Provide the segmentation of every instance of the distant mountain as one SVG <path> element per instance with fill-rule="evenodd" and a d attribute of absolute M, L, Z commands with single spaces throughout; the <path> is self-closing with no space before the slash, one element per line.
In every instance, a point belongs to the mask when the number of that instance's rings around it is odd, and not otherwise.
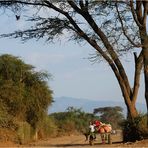
<path fill-rule="evenodd" d="M 123 109 L 124 110 L 123 113 L 126 114 L 126 107 L 124 102 L 109 101 L 105 100 L 105 101 L 94 100 L 84 99 L 68 97 L 56 97 L 58 98 L 54 98 L 55 103 L 54 101 L 51 107 L 50 105 L 48 112 L 49 114 L 55 112 L 62 112 L 66 111 L 66 109 L 70 106 L 72 106 L 76 108 L 80 108 L 84 111 L 89 113 L 93 113 L 94 108 L 105 107 L 110 106 L 114 107 L 112 106 L 121 106 Z M 146 106 L 144 104 L 138 103 L 137 102 L 137 106 L 136 104 L 138 111 L 139 111 L 143 113 L 147 112 L 146 111 Z"/>

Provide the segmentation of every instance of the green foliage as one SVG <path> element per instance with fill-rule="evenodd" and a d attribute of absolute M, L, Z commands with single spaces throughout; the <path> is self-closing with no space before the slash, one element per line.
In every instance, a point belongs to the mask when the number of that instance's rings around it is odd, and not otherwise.
<path fill-rule="evenodd" d="M 17 125 L 12 115 L 8 113 L 7 108 L 6 110 L 6 106 L 4 106 L 4 105 L 1 101 L 0 104 L 0 128 L 9 128 L 11 130 L 15 130 L 17 126 Z"/>
<path fill-rule="evenodd" d="M 110 123 L 114 129 L 121 128 L 120 125 L 120 123 L 124 120 L 124 116 L 122 112 L 123 110 L 120 106 L 116 106 L 114 107 L 109 107 L 95 108 L 94 110 L 94 114 L 100 113 L 99 114 L 99 115 L 101 122 Z"/>
<path fill-rule="evenodd" d="M 38 128 L 38 133 L 39 139 L 43 138 L 54 137 L 58 135 L 58 128 L 55 122 L 54 118 L 47 116 L 45 116 L 42 122 Z"/>
<path fill-rule="evenodd" d="M 44 81 L 50 77 L 50 75 L 44 72 L 38 72 L 34 71 L 34 67 L 28 64 L 26 64 L 20 59 L 11 55 L 1 55 L 0 58 L 0 127 L 5 127 L 10 128 L 10 126 L 14 126 L 13 121 L 15 125 L 15 120 L 23 122 L 28 122 L 34 129 L 38 128 L 38 125 L 44 120 L 42 120 L 47 113 L 48 106 L 52 103 L 52 91 L 48 86 L 46 81 Z"/>
<path fill-rule="evenodd" d="M 147 121 L 146 116 L 147 115 L 143 115 L 139 114 L 139 116 L 133 119 L 128 119 L 124 121 L 122 125 L 123 127 L 123 133 L 124 141 L 126 142 L 130 141 L 134 142 L 134 141 L 143 139 L 143 138 L 148 136 L 147 132 L 148 134 L 148 131 L 146 121 Z"/>
<path fill-rule="evenodd" d="M 70 133 L 77 132 L 84 133 L 88 130 L 89 122 L 95 119 L 98 119 L 98 117 L 93 115 L 93 114 L 86 113 L 80 109 L 77 109 L 73 107 L 68 107 L 66 112 L 52 113 L 54 114 L 49 115 L 49 117 L 51 117 L 55 119 L 55 122 L 58 128 L 59 135 L 60 134 L 66 133 Z"/>
<path fill-rule="evenodd" d="M 33 139 L 33 134 L 34 136 L 33 129 L 30 125 L 29 123 L 25 122 L 20 122 L 19 121 L 17 130 L 17 134 L 18 138 L 17 136 L 18 142 L 18 143 L 23 144 L 27 143 L 28 142 L 32 139 Z"/>
<path fill-rule="evenodd" d="M 10 80 L 1 80 L 0 83 L 1 81 L 0 90 L 0 99 L 1 101 L 7 109 L 7 112 L 10 112 L 8 113 L 14 116 L 15 116 L 17 115 L 18 117 L 21 112 L 23 108 L 23 104 L 22 102 L 23 96 L 23 92 L 22 88 L 18 83 L 17 85 L 14 81 Z"/>
<path fill-rule="evenodd" d="M 141 116 L 140 127 L 140 129 L 142 133 L 143 137 L 148 137 L 148 131 L 147 122 L 148 118 L 147 114 L 142 115 L 144 114 L 139 115 Z"/>

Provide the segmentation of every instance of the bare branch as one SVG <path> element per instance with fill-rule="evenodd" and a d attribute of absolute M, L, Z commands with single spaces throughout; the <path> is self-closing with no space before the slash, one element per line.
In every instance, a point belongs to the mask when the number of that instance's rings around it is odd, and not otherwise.
<path fill-rule="evenodd" d="M 0 0 L 0 3 L 3 4 L 10 6 L 8 5 L 18 4 L 16 3 L 21 4 L 29 5 L 36 6 L 48 6 L 46 4 L 39 2 L 34 2 L 36 3 L 24 1 L 14 0 L 16 1 L 8 0 Z"/>
<path fill-rule="evenodd" d="M 79 4 L 82 10 L 83 8 L 84 10 L 84 5 L 83 0 L 80 0 L 79 3 Z"/>
<path fill-rule="evenodd" d="M 144 10 L 143 17 L 143 27 L 146 28 L 147 14 L 148 16 L 147 12 L 148 14 L 148 2 L 147 1 L 143 1 L 143 5 L 144 9 L 143 12 Z"/>
<path fill-rule="evenodd" d="M 89 1 L 85 0 L 85 5 L 83 1 L 84 0 L 80 0 L 79 3 L 80 6 L 82 11 L 88 11 L 88 2 Z"/>
<path fill-rule="evenodd" d="M 133 0 L 130 0 L 130 5 L 132 14 L 134 19 L 136 23 L 139 27 L 142 27 L 141 23 L 138 21 L 135 10 L 134 9 Z"/>
<path fill-rule="evenodd" d="M 138 20 L 142 25 L 142 4 L 141 0 L 136 0 L 136 12 Z"/>
<path fill-rule="evenodd" d="M 69 0 L 67 0 L 67 1 L 72 8 L 75 8 L 73 9 L 80 13 L 81 11 L 82 10 L 78 7 L 77 6 L 73 1 Z M 80 0 L 80 5 L 81 7 L 82 3 Z"/>
<path fill-rule="evenodd" d="M 116 5 L 115 4 L 117 12 L 119 20 L 120 21 L 123 33 L 130 43 L 134 45 L 134 46 L 138 48 L 141 47 L 143 46 L 140 44 L 135 44 L 129 36 L 127 35 L 126 30 L 124 27 L 123 21 L 120 15 L 120 11 L 119 13 L 117 2 Z"/>
<path fill-rule="evenodd" d="M 81 10 L 77 7 L 73 1 L 68 1 L 74 10 L 83 16 L 88 23 L 92 28 L 94 31 L 101 39 L 108 52 L 112 58 L 118 68 L 119 72 L 123 79 L 122 80 L 126 86 L 127 88 L 128 94 L 132 93 L 131 92 L 131 90 L 128 79 L 124 71 L 124 69 L 120 61 L 119 60 L 118 56 L 111 45 L 106 36 L 102 31 L 97 25 L 96 23 L 90 15 L 88 11 L 86 12 L 85 10 L 85 12 Z"/>

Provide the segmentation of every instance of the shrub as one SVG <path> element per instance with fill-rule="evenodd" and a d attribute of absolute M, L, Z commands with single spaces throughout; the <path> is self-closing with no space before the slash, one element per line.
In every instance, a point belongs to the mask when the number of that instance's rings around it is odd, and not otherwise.
<path fill-rule="evenodd" d="M 11 130 L 15 130 L 17 128 L 17 124 L 16 124 L 15 120 L 12 115 L 8 113 L 6 108 L 4 104 L 0 101 L 0 128 L 8 129 L 9 128 Z"/>
<path fill-rule="evenodd" d="M 58 133 L 59 135 L 63 135 L 73 133 L 71 134 L 76 133 L 86 133 L 88 129 L 89 123 L 91 121 L 94 119 L 98 119 L 98 116 L 94 116 L 93 114 L 83 112 L 81 109 L 77 109 L 73 107 L 69 107 L 66 112 L 52 113 L 54 114 L 49 115 L 49 117 L 51 117 L 55 119 L 55 124 L 56 124 L 58 129 Z"/>
<path fill-rule="evenodd" d="M 41 123 L 38 131 L 38 138 L 40 139 L 50 137 L 55 137 L 57 135 L 58 129 L 56 124 L 55 123 L 54 119 L 51 117 L 46 116 Z"/>
<path fill-rule="evenodd" d="M 17 135 L 18 143 L 23 144 L 24 144 L 32 140 L 35 134 L 34 130 L 33 129 L 29 123 L 25 122 L 18 122 L 18 126 L 17 131 L 16 129 Z"/>
<path fill-rule="evenodd" d="M 147 122 L 148 118 L 146 114 L 142 116 L 140 123 L 140 129 L 144 138 L 147 138 L 148 136 L 148 131 Z"/>
<path fill-rule="evenodd" d="M 142 115 L 139 115 L 139 116 L 132 120 L 133 119 L 128 119 L 124 121 L 122 125 L 123 127 L 123 137 L 125 142 L 131 141 L 132 142 L 136 141 L 137 140 L 142 140 L 144 137 L 144 129 L 148 129 L 146 127 L 145 121 L 147 120 L 143 119 L 146 117 Z"/>

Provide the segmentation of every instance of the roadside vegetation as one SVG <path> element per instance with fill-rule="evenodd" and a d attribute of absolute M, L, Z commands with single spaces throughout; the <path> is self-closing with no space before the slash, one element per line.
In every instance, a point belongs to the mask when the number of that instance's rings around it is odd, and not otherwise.
<path fill-rule="evenodd" d="M 50 78 L 50 75 L 44 72 L 36 72 L 34 67 L 32 65 L 26 64 L 20 59 L 11 55 L 4 54 L 0 56 L 0 132 L 0 140 L 5 140 L 5 141 L 9 140 L 21 143 L 24 143 L 37 138 L 37 133 L 40 129 L 44 123 L 45 118 L 47 117 L 47 110 L 49 106 L 52 102 L 52 91 L 47 84 L 47 79 Z M 5 135 L 6 131 L 11 133 Z M 13 132 L 13 137 L 12 135 Z"/>
<path fill-rule="evenodd" d="M 123 135 L 124 139 L 122 139 L 126 142 L 130 141 L 135 142 L 136 140 L 134 139 L 140 140 L 147 139 L 148 137 L 147 121 L 147 114 L 139 114 L 139 116 L 133 120 L 129 119 L 123 121 L 121 124 L 123 131 Z"/>
<path fill-rule="evenodd" d="M 88 132 L 89 122 L 92 121 L 99 120 L 104 123 L 108 123 L 112 125 L 112 127 L 114 130 L 118 129 L 122 129 L 121 123 L 125 120 L 123 115 L 122 112 L 120 112 L 122 110 L 121 107 L 116 106 L 114 107 L 110 107 L 98 108 L 97 110 L 102 110 L 101 111 L 101 113 L 96 113 L 98 112 L 92 113 L 87 113 L 83 111 L 81 110 L 83 109 L 77 109 L 73 107 L 68 107 L 66 111 L 67 112 L 63 112 L 53 113 L 48 116 L 54 120 L 58 130 L 58 135 L 71 134 L 75 134 L 79 133 L 84 134 Z M 121 110 L 119 111 L 118 108 L 120 108 Z M 96 110 L 95 108 L 94 111 L 96 111 Z M 109 116 L 106 115 L 108 114 Z M 117 117 L 118 115 L 118 119 Z"/>

